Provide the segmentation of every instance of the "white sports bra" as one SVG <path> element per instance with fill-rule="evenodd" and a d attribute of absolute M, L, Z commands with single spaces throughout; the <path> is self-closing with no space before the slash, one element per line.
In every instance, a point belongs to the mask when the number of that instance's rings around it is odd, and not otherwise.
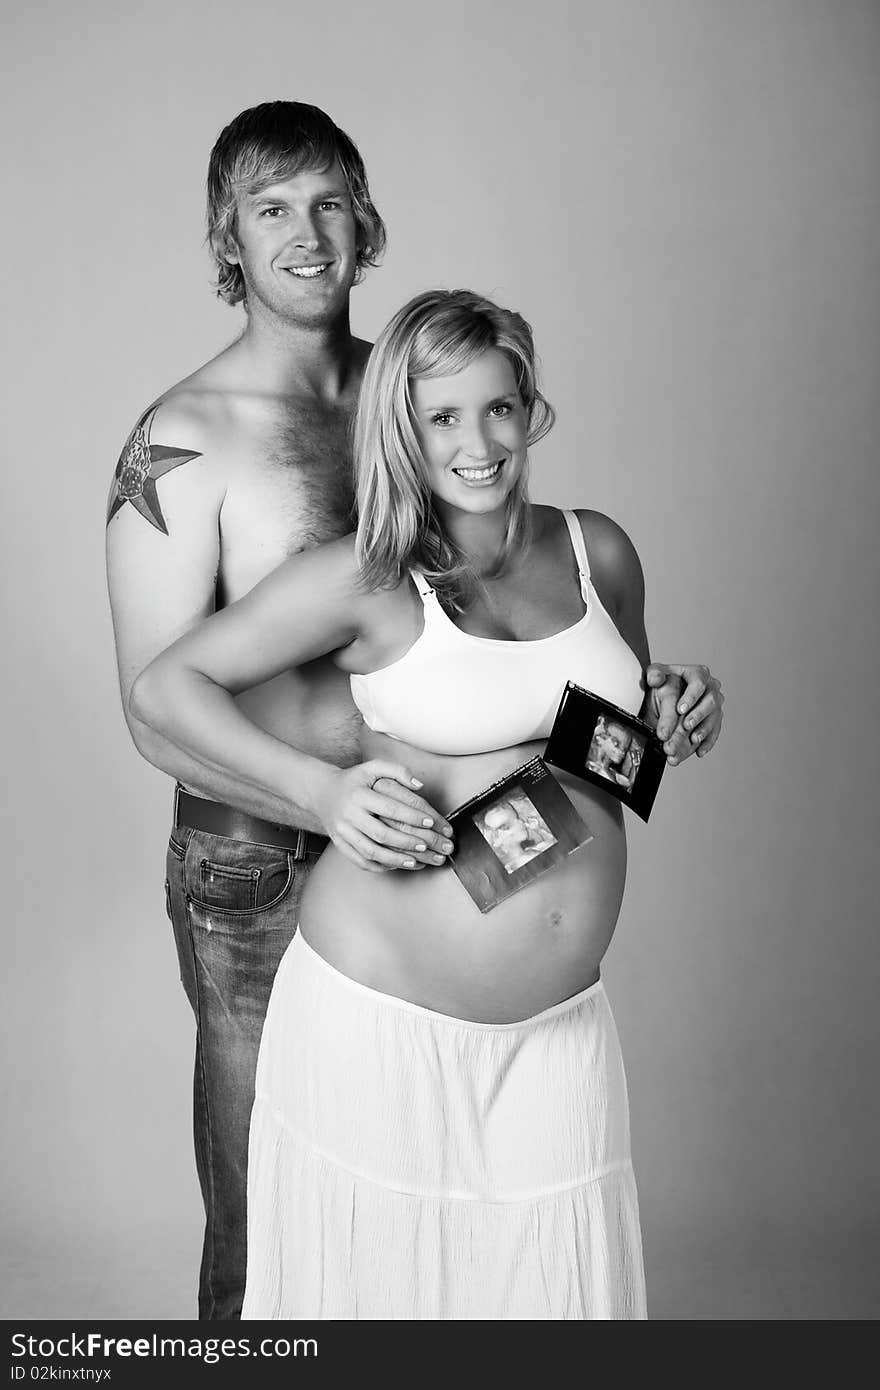
<path fill-rule="evenodd" d="M 423 602 L 424 628 L 413 645 L 392 664 L 371 673 L 350 675 L 352 696 L 369 728 L 431 752 L 448 755 L 475 754 L 547 738 L 566 682 L 573 681 L 635 715 L 643 703 L 641 663 L 620 635 L 592 586 L 582 530 L 574 511 L 563 511 L 579 569 L 585 613 L 574 625 L 548 637 L 525 640 L 483 638 L 461 631 L 448 616 L 422 574 L 411 572 Z"/>

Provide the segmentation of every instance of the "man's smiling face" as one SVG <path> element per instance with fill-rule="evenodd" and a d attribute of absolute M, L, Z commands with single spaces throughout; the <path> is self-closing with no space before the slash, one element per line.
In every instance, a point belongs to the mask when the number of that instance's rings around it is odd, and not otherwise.
<path fill-rule="evenodd" d="M 349 293 L 357 271 L 357 230 L 346 180 L 337 162 L 325 170 L 306 170 L 254 192 L 239 196 L 234 241 L 226 257 L 240 266 L 245 282 L 249 309 L 258 305 L 273 314 L 307 328 L 333 323 L 347 307 Z"/>

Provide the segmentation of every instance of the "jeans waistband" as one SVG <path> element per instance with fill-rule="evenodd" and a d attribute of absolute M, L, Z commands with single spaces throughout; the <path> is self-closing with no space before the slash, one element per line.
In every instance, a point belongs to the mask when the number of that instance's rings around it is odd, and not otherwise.
<path fill-rule="evenodd" d="M 321 853 L 328 843 L 327 837 L 300 827 L 270 822 L 243 812 L 231 806 L 193 795 L 177 784 L 175 791 L 174 812 L 174 824 L 237 840 L 285 848 L 292 851 L 295 860 L 304 860 L 309 853 Z"/>

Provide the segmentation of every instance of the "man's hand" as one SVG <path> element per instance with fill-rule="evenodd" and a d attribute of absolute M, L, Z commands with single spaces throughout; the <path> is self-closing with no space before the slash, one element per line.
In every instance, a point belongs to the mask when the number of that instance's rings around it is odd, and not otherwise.
<path fill-rule="evenodd" d="M 703 665 L 677 664 L 653 662 L 646 670 L 647 695 L 643 717 L 652 726 L 663 743 L 669 766 L 675 766 L 695 752 L 702 758 L 714 747 L 720 732 L 724 699 L 719 680 Z"/>

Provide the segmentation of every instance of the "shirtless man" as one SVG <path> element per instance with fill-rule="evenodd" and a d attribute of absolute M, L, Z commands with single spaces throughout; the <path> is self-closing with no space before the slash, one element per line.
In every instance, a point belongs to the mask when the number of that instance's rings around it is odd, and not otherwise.
<path fill-rule="evenodd" d="M 260 1032 L 276 967 L 295 930 L 302 885 L 327 840 L 303 809 L 200 760 L 139 724 L 128 711 L 128 692 L 141 669 L 185 630 L 240 597 L 292 553 L 350 531 L 352 498 L 348 431 L 370 345 L 351 336 L 349 290 L 383 249 L 385 234 L 357 149 L 322 111 L 299 103 L 275 101 L 241 113 L 221 134 L 210 157 L 207 224 L 222 299 L 245 307 L 246 327 L 234 343 L 147 408 L 124 446 L 111 487 L 107 534 L 108 575 L 123 703 L 132 737 L 141 754 L 179 783 L 167 860 L 166 905 L 174 928 L 182 979 L 198 1025 L 193 1103 L 196 1159 L 207 1216 L 198 1305 L 201 1319 L 238 1318 L 245 1278 L 245 1194 L 248 1129 Z M 357 764 L 359 721 L 342 671 L 318 661 L 237 696 L 251 718 L 272 734 L 343 768 Z M 389 766 L 389 776 L 362 790 L 389 825 L 382 843 L 363 840 L 363 868 L 378 871 L 442 863 L 450 846 L 448 825 L 404 782 L 404 770 Z M 720 724 L 720 697 L 706 668 L 653 665 L 647 674 L 670 753 L 678 762 L 696 749 L 682 725 L 683 707 L 697 720 L 701 755 L 714 745 Z M 709 690 L 717 708 L 694 710 Z"/>

